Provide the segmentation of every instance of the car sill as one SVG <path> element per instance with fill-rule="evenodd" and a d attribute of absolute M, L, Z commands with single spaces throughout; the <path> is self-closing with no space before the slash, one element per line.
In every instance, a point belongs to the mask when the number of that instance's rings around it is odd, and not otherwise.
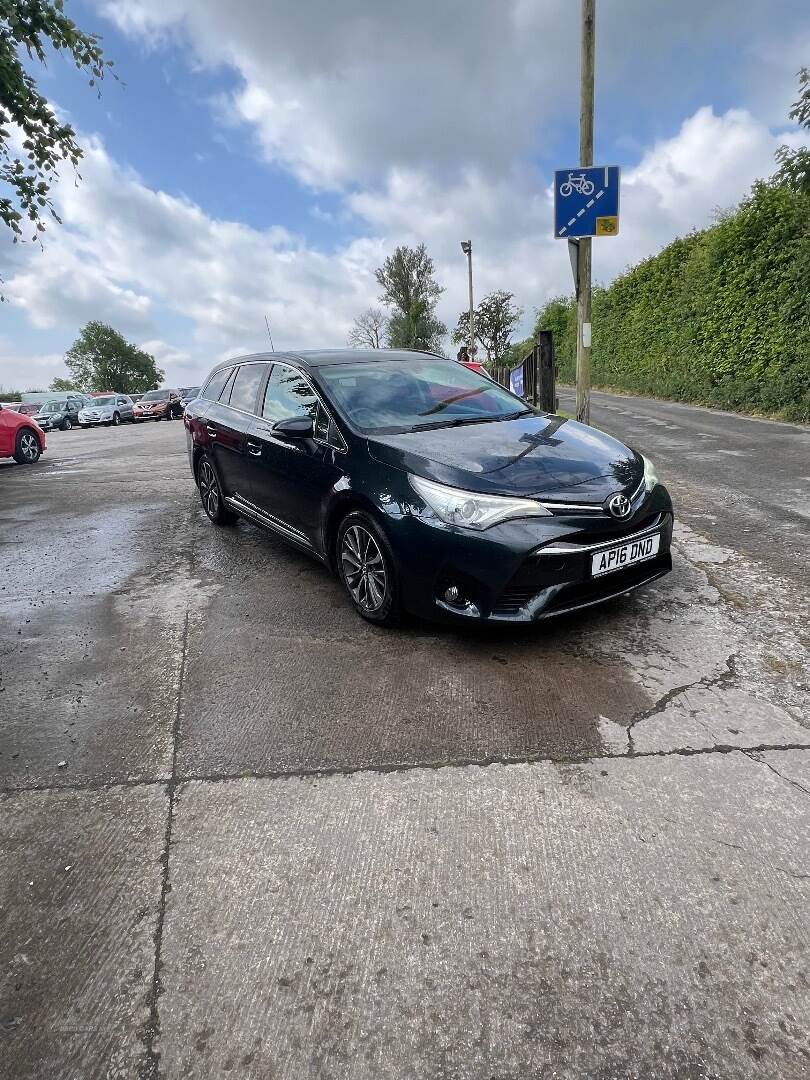
<path fill-rule="evenodd" d="M 287 540 L 311 554 L 323 562 L 323 558 L 304 535 L 286 524 L 272 517 L 237 495 L 226 497 L 226 502 L 236 511 L 250 518 L 259 524 L 275 532 Z"/>

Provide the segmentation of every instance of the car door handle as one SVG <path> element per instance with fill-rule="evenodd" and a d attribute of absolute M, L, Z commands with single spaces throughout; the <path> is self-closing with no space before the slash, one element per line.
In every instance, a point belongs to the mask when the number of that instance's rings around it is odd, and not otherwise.
<path fill-rule="evenodd" d="M 261 456 L 262 452 L 262 444 L 249 439 L 248 439 L 246 444 L 250 455 L 255 456 Z"/>
<path fill-rule="evenodd" d="M 206 430 L 208 434 L 211 438 L 217 438 L 217 429 L 210 425 L 206 425 Z"/>

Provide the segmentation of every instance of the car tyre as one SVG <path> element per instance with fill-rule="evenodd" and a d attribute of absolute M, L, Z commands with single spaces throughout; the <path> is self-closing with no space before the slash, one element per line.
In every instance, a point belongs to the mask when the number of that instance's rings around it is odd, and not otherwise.
<path fill-rule="evenodd" d="M 18 432 L 15 441 L 15 447 L 13 455 L 14 460 L 20 464 L 33 464 L 38 460 L 41 454 L 41 449 L 39 441 L 34 432 L 27 428 L 21 428 Z"/>
<path fill-rule="evenodd" d="M 394 626 L 401 620 L 401 604 L 394 560 L 390 545 L 382 529 L 370 515 L 362 511 L 353 511 L 344 518 L 339 527 L 336 539 L 335 558 L 339 576 L 355 609 L 361 617 L 372 623 L 383 626 Z"/>
<path fill-rule="evenodd" d="M 114 412 L 113 416 L 111 421 L 113 426 L 119 426 L 121 421 L 119 412 Z"/>
<path fill-rule="evenodd" d="M 66 417 L 61 426 L 61 430 L 68 431 L 72 429 L 73 425 L 70 417 Z"/>
<path fill-rule="evenodd" d="M 197 483 L 203 508 L 207 516 L 214 524 L 222 526 L 234 524 L 238 519 L 238 515 L 227 507 L 223 498 L 216 471 L 212 461 L 208 455 L 204 454 L 200 459 L 197 468 Z"/>

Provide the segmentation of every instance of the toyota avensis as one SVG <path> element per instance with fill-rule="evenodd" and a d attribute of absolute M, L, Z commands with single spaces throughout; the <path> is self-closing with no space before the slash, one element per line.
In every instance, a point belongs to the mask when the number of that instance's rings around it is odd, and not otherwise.
<path fill-rule="evenodd" d="M 231 524 L 239 515 L 270 529 L 336 571 L 358 613 L 376 623 L 394 623 L 402 610 L 436 619 L 529 622 L 598 603 L 655 580 L 671 569 L 672 503 L 649 460 L 605 433 L 557 415 L 540 413 L 486 377 L 452 360 L 414 351 L 335 351 L 259 354 L 217 365 L 185 414 L 190 463 L 206 514 L 217 525 Z"/>

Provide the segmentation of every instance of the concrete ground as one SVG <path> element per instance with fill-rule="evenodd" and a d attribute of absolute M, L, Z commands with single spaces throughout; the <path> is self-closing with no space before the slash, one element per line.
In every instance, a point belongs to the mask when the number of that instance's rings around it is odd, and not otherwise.
<path fill-rule="evenodd" d="M 675 573 L 632 598 L 523 632 L 462 633 L 415 623 L 392 633 L 359 621 L 327 571 L 250 524 L 216 530 L 202 514 L 188 471 L 180 423 L 52 434 L 48 453 L 36 467 L 0 466 L 0 1076 L 17 1078 L 244 1077 L 279 1080 L 430 1080 L 810 1078 L 810 744 L 807 537 L 810 438 L 807 429 L 725 417 L 707 411 L 599 395 L 594 419 L 653 456 L 679 504 Z"/>

